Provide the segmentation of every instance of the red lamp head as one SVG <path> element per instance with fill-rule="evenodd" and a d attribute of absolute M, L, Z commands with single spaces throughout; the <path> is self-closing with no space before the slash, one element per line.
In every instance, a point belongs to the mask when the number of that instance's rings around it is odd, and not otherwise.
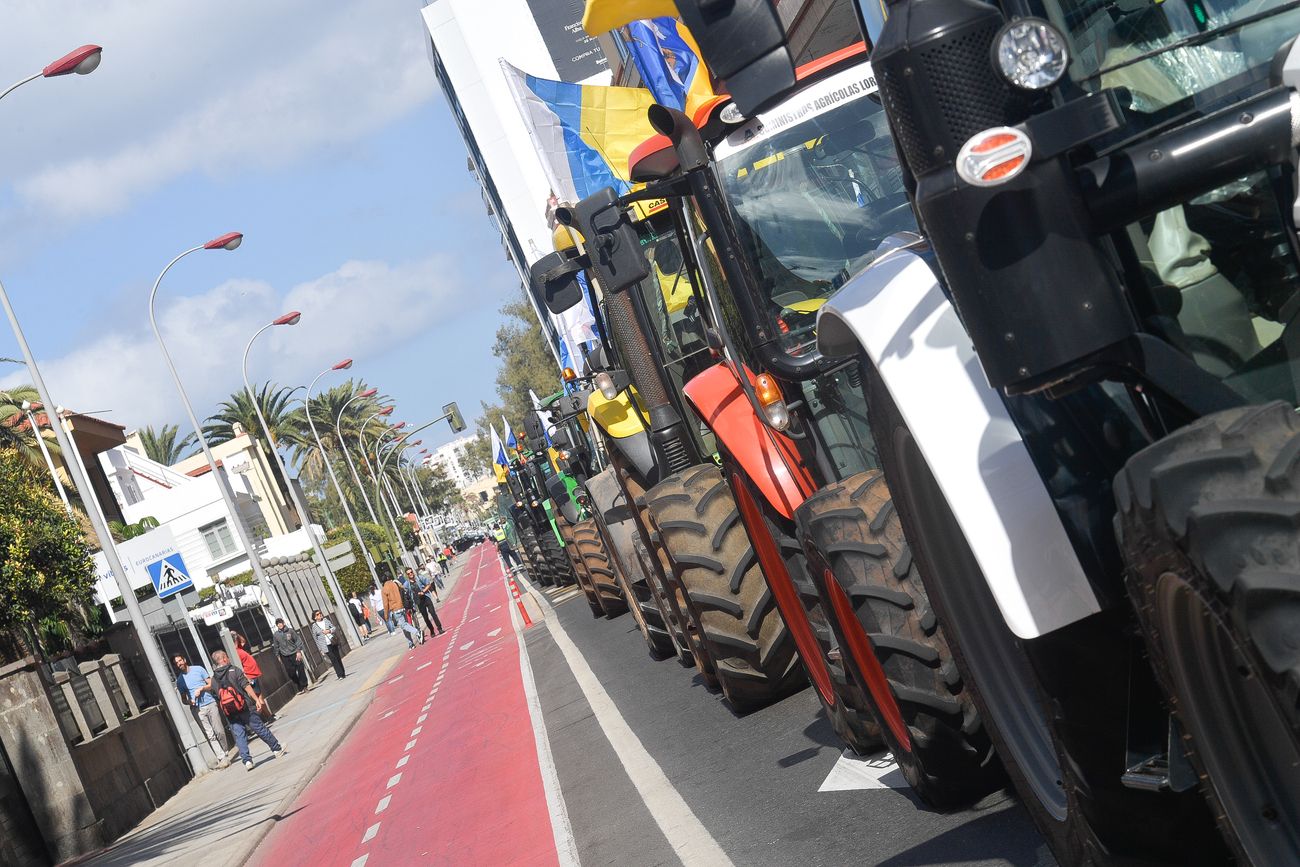
<path fill-rule="evenodd" d="M 350 357 L 337 363 L 331 367 L 331 370 L 342 370 L 351 368 L 353 361 Z"/>
<path fill-rule="evenodd" d="M 394 410 L 394 407 L 390 406 L 379 411 L 376 415 L 385 416 L 391 415 Z"/>
<path fill-rule="evenodd" d="M 403 421 L 394 425 L 389 429 L 395 431 L 400 430 L 406 427 L 407 423 Z"/>
<path fill-rule="evenodd" d="M 239 232 L 229 232 L 207 242 L 203 245 L 204 249 L 214 250 L 216 249 L 233 250 L 239 247 L 242 242 L 243 235 Z"/>
<path fill-rule="evenodd" d="M 377 394 L 377 388 L 373 388 L 366 390 L 357 395 L 358 398 L 366 398 L 374 396 Z"/>
<path fill-rule="evenodd" d="M 419 445 L 422 443 L 422 440 L 417 440 L 412 442 L 408 445 L 412 446 Z"/>
<path fill-rule="evenodd" d="M 84 75 L 94 71 L 99 65 L 102 55 L 102 47 L 95 45 L 84 45 L 44 67 L 41 74 L 45 77 L 52 77 L 75 73 Z"/>
<path fill-rule="evenodd" d="M 292 311 L 273 320 L 272 325 L 296 325 L 300 321 L 302 313 L 296 311 Z"/>

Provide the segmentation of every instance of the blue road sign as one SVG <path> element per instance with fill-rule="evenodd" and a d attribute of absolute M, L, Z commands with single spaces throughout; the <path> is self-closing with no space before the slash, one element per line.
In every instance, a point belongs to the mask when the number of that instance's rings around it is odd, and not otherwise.
<path fill-rule="evenodd" d="M 173 553 L 155 562 L 148 564 L 146 568 L 160 599 L 165 599 L 182 591 L 192 587 L 193 583 L 180 553 Z"/>

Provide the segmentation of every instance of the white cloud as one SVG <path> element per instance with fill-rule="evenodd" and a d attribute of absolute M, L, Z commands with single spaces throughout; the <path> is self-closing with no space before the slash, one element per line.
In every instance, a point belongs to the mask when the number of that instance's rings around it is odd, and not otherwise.
<path fill-rule="evenodd" d="M 301 384 L 348 355 L 357 360 L 355 375 L 365 379 L 365 360 L 400 347 L 416 335 L 455 317 L 462 285 L 451 257 L 437 256 L 396 266 L 374 261 L 349 261 L 331 273 L 280 292 L 263 281 L 230 280 L 203 293 L 169 301 L 160 296 L 158 324 L 201 422 L 218 402 L 242 387 L 240 363 L 248 339 L 263 325 L 289 309 L 303 312 L 300 325 L 274 329 L 263 336 L 250 354 L 250 378 L 255 384 L 268 379 L 287 385 Z M 55 359 L 37 359 L 55 401 L 78 410 L 114 410 L 109 418 L 130 428 L 178 421 L 187 430 L 182 408 L 147 319 L 136 327 L 104 334 Z M 30 380 L 21 369 L 0 380 L 0 389 Z"/>
<path fill-rule="evenodd" d="M 277 167 L 306 154 L 349 145 L 432 97 L 437 88 L 425 52 L 418 8 L 411 0 L 369 0 L 365 3 L 240 0 L 219 4 L 119 2 L 83 4 L 76 14 L 52 15 L 48 4 L 27 4 L 7 17 L 0 45 L 5 68 L 35 70 L 74 45 L 94 41 L 106 46 L 102 67 L 89 77 L 35 82 L 5 100 L 6 140 L 0 144 L 0 162 L 19 178 L 14 185 L 17 210 L 4 214 L 4 222 L 22 222 L 22 216 L 63 223 L 117 212 L 175 178 L 196 171 L 216 178 L 242 167 Z"/>

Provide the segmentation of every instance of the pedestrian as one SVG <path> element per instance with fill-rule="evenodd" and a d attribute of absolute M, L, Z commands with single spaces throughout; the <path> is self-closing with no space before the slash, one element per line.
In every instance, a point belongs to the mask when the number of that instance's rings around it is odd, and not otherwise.
<path fill-rule="evenodd" d="M 262 691 L 260 685 L 260 679 L 262 675 L 260 667 L 249 650 L 250 646 L 247 640 L 242 634 L 232 631 L 231 636 L 236 649 L 239 666 L 243 671 L 257 695 L 262 696 Z"/>
<path fill-rule="evenodd" d="M 441 580 L 439 571 L 435 568 L 436 560 L 430 560 L 423 565 L 421 576 L 428 575 L 428 583 L 432 590 L 433 595 L 436 602 L 440 602 L 439 590 L 441 586 Z"/>
<path fill-rule="evenodd" d="M 251 684 L 240 669 L 230 664 L 229 658 L 225 650 L 218 650 L 211 655 L 215 666 L 211 681 L 216 690 L 218 704 L 230 724 L 242 762 L 248 771 L 252 771 L 254 767 L 249 749 L 247 734 L 249 730 L 256 735 L 269 747 L 276 758 L 282 758 L 287 751 L 265 724 L 262 716 L 268 711 L 265 699 L 255 693 Z"/>
<path fill-rule="evenodd" d="M 346 678 L 346 672 L 342 663 L 337 631 L 333 623 L 320 610 L 316 610 L 312 613 L 313 621 L 312 632 L 319 651 L 330 659 L 336 676 L 340 680 Z"/>
<path fill-rule="evenodd" d="M 272 636 L 272 643 L 282 664 L 300 694 L 308 688 L 304 664 L 304 652 L 305 648 L 297 631 L 289 629 L 283 618 L 277 618 Z"/>
<path fill-rule="evenodd" d="M 201 666 L 191 666 L 183 655 L 178 654 L 173 657 L 173 662 L 179 672 L 177 684 L 196 718 L 217 761 L 217 768 L 227 768 L 230 763 L 227 756 L 228 748 L 225 729 L 212 685 L 211 674 Z"/>
<path fill-rule="evenodd" d="M 361 633 L 363 643 L 370 637 L 370 627 L 364 611 L 364 605 L 357 592 L 353 592 L 348 601 L 352 616 Z"/>
<path fill-rule="evenodd" d="M 493 529 L 493 538 L 496 544 L 501 557 L 507 568 L 511 568 L 512 560 L 515 566 L 522 566 L 522 562 L 519 557 L 514 551 L 502 526 L 498 526 Z"/>
<path fill-rule="evenodd" d="M 422 573 L 417 576 L 413 570 L 407 569 L 408 580 L 415 582 L 417 590 L 417 604 L 427 626 L 431 637 L 440 634 L 445 631 L 438 617 L 432 596 L 433 582 Z"/>
<path fill-rule="evenodd" d="M 444 549 L 438 551 L 436 557 L 437 565 L 442 575 L 446 576 L 449 571 L 446 551 Z"/>
<path fill-rule="evenodd" d="M 401 590 L 405 615 L 407 622 L 414 626 L 419 625 L 416 616 L 416 589 L 413 582 L 404 573 L 399 580 L 399 586 Z M 409 568 L 405 572 L 410 573 Z"/>
<path fill-rule="evenodd" d="M 414 635 L 422 645 L 424 641 L 423 634 L 413 626 L 406 622 L 404 614 L 405 610 L 401 587 L 397 581 L 390 577 L 383 586 L 382 599 L 386 621 L 394 631 L 400 629 L 407 634 L 408 648 L 413 648 L 415 643 L 410 636 Z"/>
<path fill-rule="evenodd" d="M 386 628 L 387 634 L 391 636 L 395 630 L 390 624 L 388 619 L 384 614 L 384 608 L 382 592 L 378 586 L 372 589 L 370 597 L 371 608 Z"/>

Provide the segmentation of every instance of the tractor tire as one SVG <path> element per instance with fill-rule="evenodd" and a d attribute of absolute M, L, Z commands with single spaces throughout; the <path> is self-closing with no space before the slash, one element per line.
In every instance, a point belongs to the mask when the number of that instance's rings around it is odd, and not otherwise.
<path fill-rule="evenodd" d="M 696 663 L 687 638 L 684 626 L 677 620 L 667 599 L 666 592 L 654 572 L 654 568 L 644 542 L 638 533 L 633 540 L 634 549 L 644 575 L 646 587 L 649 593 L 651 606 L 656 610 L 663 625 L 671 646 L 670 654 L 676 657 L 679 663 L 685 667 L 694 667 Z"/>
<path fill-rule="evenodd" d="M 570 561 L 577 583 L 585 598 L 593 617 L 604 617 L 604 611 L 597 593 L 583 566 L 574 541 L 574 526 L 562 520 L 559 525 L 562 538 L 565 542 L 565 551 Z"/>
<path fill-rule="evenodd" d="M 619 488 L 613 469 L 609 468 L 586 481 L 586 488 L 594 505 L 592 511 L 597 527 L 611 557 L 623 596 L 653 659 L 662 659 L 676 655 L 677 650 L 654 598 L 636 546 L 639 535 L 627 498 Z"/>
<path fill-rule="evenodd" d="M 879 470 L 870 470 L 818 491 L 798 509 L 799 535 L 814 561 L 828 564 L 815 579 L 825 608 L 835 613 L 830 624 L 844 653 L 844 665 L 877 719 L 894 721 L 881 732 L 912 789 L 927 803 L 942 808 L 968 803 L 1003 786 L 1005 776 L 980 715 L 964 683 L 944 633 L 920 581 L 888 489 Z M 887 706 L 879 707 L 869 686 L 888 689 Z"/>
<path fill-rule="evenodd" d="M 592 583 L 607 617 L 613 618 L 627 611 L 628 605 L 618 581 L 617 566 L 606 547 L 594 517 L 574 526 L 575 543 L 584 568 Z"/>
<path fill-rule="evenodd" d="M 862 365 L 870 427 L 898 517 L 937 624 L 942 626 L 958 669 L 1007 774 L 1061 867 L 1223 865 L 1228 855 L 1197 793 L 1146 792 L 1123 785 L 1129 688 L 1142 692 L 1141 671 L 1133 665 L 1134 639 L 1129 639 L 1125 611 L 1104 611 L 1028 642 L 1015 636 L 1007 626 L 985 576 L 942 489 L 884 382 L 869 364 Z"/>
<path fill-rule="evenodd" d="M 691 662 L 696 668 L 703 684 L 708 690 L 719 691 L 721 687 L 712 655 L 705 640 L 698 618 L 690 606 L 685 588 L 673 573 L 673 566 L 664 547 L 664 541 L 647 506 L 645 518 L 650 528 L 649 540 L 651 556 L 664 599 L 681 633 L 681 643 L 688 651 Z"/>
<path fill-rule="evenodd" d="M 1205 799 L 1239 865 L 1300 864 L 1300 602 L 1300 418 L 1290 405 L 1277 402 L 1215 413 L 1173 433 L 1133 456 L 1116 479 L 1117 532 L 1128 569 L 1127 584 L 1158 680 L 1184 733 L 1182 746 L 1196 770 Z"/>
<path fill-rule="evenodd" d="M 541 528 L 539 541 L 555 587 L 562 587 L 574 584 L 576 579 L 567 554 L 551 526 L 547 524 Z"/>
<path fill-rule="evenodd" d="M 709 464 L 694 466 L 665 480 L 646 493 L 651 521 L 662 539 L 662 549 L 675 581 L 684 591 L 685 608 L 692 614 L 724 695 L 737 713 L 750 712 L 784 698 L 808 684 L 793 637 L 782 618 L 764 578 L 731 492 L 716 465 Z"/>
<path fill-rule="evenodd" d="M 519 542 L 519 553 L 530 581 L 539 586 L 546 586 L 548 582 L 548 575 L 544 573 L 538 558 L 540 550 L 537 544 L 536 535 L 531 527 L 517 525 L 516 529 Z"/>

